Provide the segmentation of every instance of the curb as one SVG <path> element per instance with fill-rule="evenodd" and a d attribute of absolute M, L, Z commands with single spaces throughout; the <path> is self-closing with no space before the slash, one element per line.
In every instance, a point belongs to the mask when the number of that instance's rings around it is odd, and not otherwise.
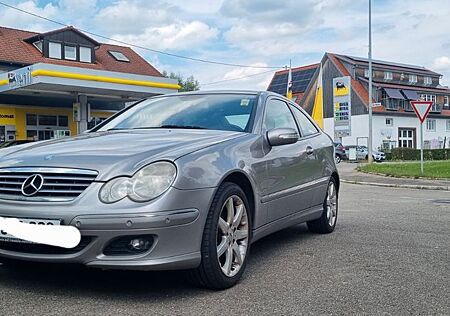
<path fill-rule="evenodd" d="M 439 186 L 421 185 L 417 185 L 397 184 L 381 183 L 373 182 L 369 182 L 353 180 L 349 180 L 341 179 L 340 181 L 344 183 L 355 184 L 364 185 L 368 185 L 382 187 L 390 187 L 401 188 L 414 189 L 429 190 L 433 190 L 450 191 L 450 187 L 448 186 Z"/>

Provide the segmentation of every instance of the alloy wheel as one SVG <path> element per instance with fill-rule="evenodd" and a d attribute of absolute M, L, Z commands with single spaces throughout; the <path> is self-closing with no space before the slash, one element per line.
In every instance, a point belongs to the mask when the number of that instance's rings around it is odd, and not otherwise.
<path fill-rule="evenodd" d="M 335 223 L 337 215 L 337 197 L 335 185 L 333 182 L 329 182 L 328 189 L 326 201 L 326 208 L 328 224 L 332 227 Z"/>
<path fill-rule="evenodd" d="M 227 199 L 222 207 L 218 222 L 217 235 L 217 256 L 222 272 L 228 277 L 233 277 L 239 272 L 244 262 L 247 253 L 249 238 L 249 230 L 247 210 L 243 201 L 239 196 L 233 195 Z"/>

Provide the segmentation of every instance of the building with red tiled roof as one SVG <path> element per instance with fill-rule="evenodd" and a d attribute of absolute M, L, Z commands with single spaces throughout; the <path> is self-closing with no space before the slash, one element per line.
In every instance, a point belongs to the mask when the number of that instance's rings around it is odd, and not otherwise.
<path fill-rule="evenodd" d="M 450 109 L 449 105 L 450 89 L 439 84 L 442 75 L 429 69 L 419 66 L 377 60 L 373 60 L 373 101 L 377 106 L 373 108 L 373 139 L 374 149 L 402 147 L 420 148 L 418 133 L 419 129 L 419 123 L 409 101 L 422 99 L 434 102 L 432 108 L 424 127 L 424 148 L 450 148 Z M 369 102 L 368 83 L 368 59 L 331 53 L 326 53 L 319 64 L 311 65 L 292 69 L 314 69 L 313 74 L 309 74 L 309 82 L 302 82 L 302 86 L 307 88 L 300 92 L 301 98 L 297 98 L 296 102 L 310 113 L 312 113 L 317 89 L 320 67 L 322 71 L 324 129 L 334 140 L 342 142 L 346 145 L 366 145 L 368 137 L 368 106 Z M 344 136 L 338 131 L 336 122 L 335 103 L 340 100 L 335 99 L 333 79 L 348 77 L 350 84 L 350 94 L 349 98 L 350 114 L 349 124 L 350 130 L 350 135 Z M 273 83 L 282 72 L 276 72 L 268 90 L 274 91 Z M 278 92 L 285 95 L 286 87 Z M 295 87 L 295 77 L 292 83 Z M 283 84 L 287 84 L 287 78 Z"/>
<path fill-rule="evenodd" d="M 131 48 L 112 44 L 100 43 L 73 27 L 67 27 L 43 33 L 0 27 L 0 142 L 11 140 L 24 140 L 47 139 L 59 135 L 76 134 L 106 118 L 129 102 L 151 96 L 178 91 L 178 86 L 175 80 L 164 78 L 161 73 Z"/>

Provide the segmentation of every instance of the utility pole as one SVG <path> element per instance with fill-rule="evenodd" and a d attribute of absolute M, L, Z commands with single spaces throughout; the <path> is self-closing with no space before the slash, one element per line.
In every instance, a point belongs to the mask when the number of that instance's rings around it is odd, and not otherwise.
<path fill-rule="evenodd" d="M 368 52 L 369 74 L 369 91 L 368 114 L 369 124 L 368 147 L 368 161 L 369 163 L 373 163 L 373 159 L 372 152 L 373 148 L 372 135 L 372 77 L 373 73 L 372 68 L 372 44 L 371 13 L 371 0 L 369 0 L 369 48 Z"/>

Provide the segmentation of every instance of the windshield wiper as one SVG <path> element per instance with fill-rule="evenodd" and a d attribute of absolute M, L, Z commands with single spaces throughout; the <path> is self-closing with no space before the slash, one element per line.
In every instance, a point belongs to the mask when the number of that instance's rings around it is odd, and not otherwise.
<path fill-rule="evenodd" d="M 168 128 L 185 129 L 207 129 L 207 128 L 199 126 L 191 125 L 163 125 L 159 127 L 162 128 Z"/>

